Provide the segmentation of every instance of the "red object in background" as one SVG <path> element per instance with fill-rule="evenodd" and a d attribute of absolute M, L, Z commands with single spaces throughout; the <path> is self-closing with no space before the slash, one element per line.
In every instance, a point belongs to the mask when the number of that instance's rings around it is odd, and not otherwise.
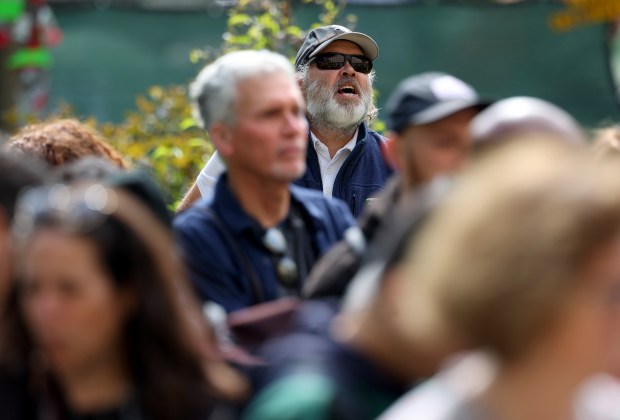
<path fill-rule="evenodd" d="M 62 41 L 63 37 L 63 34 L 61 30 L 57 27 L 53 27 L 49 29 L 48 28 L 46 39 L 46 45 L 50 46 L 50 47 L 54 46 L 58 44 Z"/>
<path fill-rule="evenodd" d="M 7 28 L 2 28 L 4 29 L 0 29 L 0 49 L 6 48 L 10 45 L 11 41 L 11 34 L 9 29 Z"/>
<path fill-rule="evenodd" d="M 32 26 L 31 24 L 30 32 L 30 36 L 27 43 L 27 47 L 33 49 L 38 47 L 41 45 L 40 40 L 40 34 L 41 30 L 37 20 L 34 20 Z"/>

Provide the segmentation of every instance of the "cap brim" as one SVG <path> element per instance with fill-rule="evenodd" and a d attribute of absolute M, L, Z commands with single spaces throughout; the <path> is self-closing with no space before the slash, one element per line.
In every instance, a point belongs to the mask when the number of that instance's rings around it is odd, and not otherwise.
<path fill-rule="evenodd" d="M 326 41 L 314 50 L 307 58 L 311 58 L 317 55 L 325 48 L 332 43 L 339 40 L 344 40 L 352 42 L 358 45 L 362 50 L 365 56 L 373 61 L 379 56 L 379 50 L 378 46 L 374 40 L 365 34 L 356 32 L 348 32 L 336 36 Z"/>
<path fill-rule="evenodd" d="M 419 125 L 432 123 L 452 115 L 460 111 L 470 108 L 478 108 L 481 110 L 487 107 L 494 102 L 490 100 L 483 100 L 480 99 L 476 100 L 455 100 L 439 103 L 417 114 L 413 115 L 409 121 L 409 124 Z"/>

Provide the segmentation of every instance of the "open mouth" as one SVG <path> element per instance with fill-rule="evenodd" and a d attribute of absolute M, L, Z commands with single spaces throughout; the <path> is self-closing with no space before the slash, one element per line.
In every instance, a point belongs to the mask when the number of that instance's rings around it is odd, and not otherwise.
<path fill-rule="evenodd" d="M 357 90 L 353 85 L 347 84 L 339 88 L 337 92 L 340 94 L 345 95 L 357 95 Z"/>

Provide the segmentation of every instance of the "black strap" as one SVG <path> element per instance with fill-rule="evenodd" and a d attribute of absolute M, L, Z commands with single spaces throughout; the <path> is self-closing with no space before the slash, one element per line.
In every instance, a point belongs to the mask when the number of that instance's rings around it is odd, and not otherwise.
<path fill-rule="evenodd" d="M 265 293 L 259 278 L 251 264 L 245 252 L 238 245 L 226 226 L 212 209 L 208 207 L 201 206 L 211 217 L 217 228 L 228 243 L 231 248 L 236 252 L 237 256 L 249 279 L 254 293 L 255 304 L 261 303 L 266 301 Z"/>
<path fill-rule="evenodd" d="M 302 283 L 306 278 L 311 268 L 315 261 L 314 254 L 312 251 L 312 245 L 306 228 L 306 224 L 299 210 L 294 205 L 291 206 L 290 219 L 290 225 L 292 236 L 292 243 L 294 251 L 294 256 L 296 260 L 299 274 L 297 292 L 299 295 Z"/>

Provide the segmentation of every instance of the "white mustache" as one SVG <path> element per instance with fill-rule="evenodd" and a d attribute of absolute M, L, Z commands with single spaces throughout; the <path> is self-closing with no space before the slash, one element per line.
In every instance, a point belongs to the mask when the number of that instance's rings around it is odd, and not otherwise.
<path fill-rule="evenodd" d="M 361 87 L 358 82 L 354 77 L 348 76 L 343 76 L 338 82 L 336 86 L 336 91 L 340 90 L 343 86 L 347 85 L 351 85 L 355 87 L 356 92 L 359 94 L 361 91 Z"/>

